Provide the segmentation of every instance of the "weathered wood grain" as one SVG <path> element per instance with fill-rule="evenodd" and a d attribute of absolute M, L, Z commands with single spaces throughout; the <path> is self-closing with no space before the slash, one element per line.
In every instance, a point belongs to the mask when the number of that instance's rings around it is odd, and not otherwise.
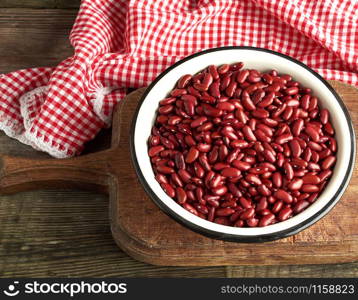
<path fill-rule="evenodd" d="M 16 9 L 0 9 L 0 35 L 1 39 L 0 46 L 0 72 L 5 73 L 24 68 L 44 66 L 55 66 L 63 60 L 72 55 L 73 51 L 68 39 L 68 35 L 75 19 L 77 10 L 59 10 Z"/>
<path fill-rule="evenodd" d="M 129 257 L 118 249 L 110 235 L 108 216 L 108 200 L 106 196 L 77 190 L 42 190 L 7 196 L 0 196 L 0 277 L 19 277 L 23 276 L 46 277 L 78 277 L 85 276 L 102 277 L 133 276 L 156 277 L 264 277 L 358 277 L 358 263 L 318 265 L 299 265 L 225 267 L 157 267 L 138 262 Z M 67 37 L 77 11 L 13 9 L 0 9 L 0 73 L 26 67 L 44 65 L 54 65 L 72 53 Z M 48 156 L 36 151 L 13 140 L 0 133 L 0 153 L 30 157 L 43 158 Z M 106 131 L 101 138 L 101 142 L 93 141 L 92 145 L 98 147 L 102 142 L 109 141 L 110 135 Z M 12 54 L 7 54 L 14 49 L 18 49 Z M 16 0 L 10 0 L 6 2 L 16 3 Z M 50 47 L 54 42 L 58 47 Z M 12 58 L 15 52 L 17 57 Z M 32 2 L 45 2 L 41 0 Z M 7 36 L 7 40 L 2 39 Z"/>
<path fill-rule="evenodd" d="M 78 8 L 80 4 L 81 0 L 0 0 L 0 8 Z"/>

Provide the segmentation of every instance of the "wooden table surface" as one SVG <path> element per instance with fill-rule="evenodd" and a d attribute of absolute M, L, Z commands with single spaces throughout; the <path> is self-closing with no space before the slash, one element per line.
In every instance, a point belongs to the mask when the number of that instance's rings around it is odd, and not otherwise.
<path fill-rule="evenodd" d="M 345 264 L 291 266 L 287 265 L 271 266 L 196 267 L 160 267 L 144 264 L 129 257 L 116 246 L 111 236 L 108 218 L 108 200 L 106 196 L 77 190 L 44 190 L 0 197 L 0 277 L 122 277 L 240 277 L 358 277 L 358 262 Z M 21 68 L 40 66 L 54 66 L 63 59 L 71 55 L 72 49 L 68 41 L 68 35 L 75 18 L 80 0 L 0 0 L 0 74 Z M 6 136 L 0 132 L 0 153 L 30 157 L 49 157 L 45 154 L 37 152 Z M 87 148 L 91 152 L 109 146 L 110 130 L 103 131 Z"/>

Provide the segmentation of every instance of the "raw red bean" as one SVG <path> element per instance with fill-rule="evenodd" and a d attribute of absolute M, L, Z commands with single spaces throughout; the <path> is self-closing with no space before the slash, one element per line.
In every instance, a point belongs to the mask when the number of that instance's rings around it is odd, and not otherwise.
<path fill-rule="evenodd" d="M 196 209 L 188 203 L 183 203 L 183 208 L 195 215 L 198 215 L 198 213 Z"/>
<path fill-rule="evenodd" d="M 322 171 L 321 173 L 319 173 L 318 177 L 319 177 L 321 181 L 323 181 L 330 177 L 332 175 L 332 171 L 330 170 L 326 170 Z"/>
<path fill-rule="evenodd" d="M 273 175 L 272 180 L 273 184 L 278 188 L 280 188 L 282 185 L 282 177 L 281 173 L 277 172 L 276 171 Z"/>
<path fill-rule="evenodd" d="M 271 190 L 265 185 L 259 185 L 257 188 L 257 190 L 261 195 L 266 196 L 270 196 L 271 194 Z"/>
<path fill-rule="evenodd" d="M 304 184 L 306 185 L 303 185 L 301 189 L 303 192 L 312 193 L 317 192 L 319 191 L 319 187 L 316 185 L 308 184 Z"/>
<path fill-rule="evenodd" d="M 319 134 L 317 130 L 312 126 L 309 126 L 305 128 L 305 132 L 311 137 L 314 142 L 318 142 L 319 140 Z"/>
<path fill-rule="evenodd" d="M 288 133 L 289 134 L 283 134 L 277 137 L 275 141 L 278 144 L 283 144 L 288 142 L 293 139 L 293 136 L 292 135 Z"/>
<path fill-rule="evenodd" d="M 242 129 L 242 131 L 245 137 L 248 141 L 256 141 L 256 138 L 253 132 L 249 126 L 245 125 Z"/>
<path fill-rule="evenodd" d="M 302 119 L 298 119 L 293 123 L 292 128 L 292 134 L 295 136 L 299 136 L 303 128 L 304 124 L 304 120 Z"/>
<path fill-rule="evenodd" d="M 168 183 L 168 181 L 165 175 L 161 174 L 158 173 L 155 177 L 155 178 L 160 184 L 163 183 Z"/>
<path fill-rule="evenodd" d="M 228 72 L 230 68 L 230 65 L 228 64 L 225 64 L 221 65 L 221 66 L 217 68 L 217 72 L 220 74 L 224 74 Z"/>
<path fill-rule="evenodd" d="M 287 162 L 286 161 L 283 165 L 285 171 L 285 175 L 287 179 L 288 180 L 292 180 L 294 176 L 294 172 L 291 164 Z"/>
<path fill-rule="evenodd" d="M 287 192 L 284 190 L 280 189 L 275 192 L 274 197 L 278 198 L 277 199 L 281 200 L 286 203 L 291 203 L 293 200 L 292 196 Z"/>
<path fill-rule="evenodd" d="M 186 164 L 187 163 L 191 163 L 195 161 L 199 156 L 199 150 L 197 149 L 193 146 L 194 147 L 191 147 L 185 159 Z"/>
<path fill-rule="evenodd" d="M 187 200 L 187 195 L 184 189 L 180 187 L 179 186 L 176 190 L 176 195 L 178 203 L 181 204 L 185 203 Z"/>
<path fill-rule="evenodd" d="M 155 146 L 150 148 L 148 152 L 149 156 L 152 157 L 156 156 L 157 155 L 166 148 L 164 148 L 164 147 L 160 145 L 161 146 Z"/>
<path fill-rule="evenodd" d="M 215 174 L 213 171 L 213 175 L 209 174 L 210 172 L 206 175 L 211 178 L 208 180 L 210 184 L 211 189 L 212 188 L 216 188 L 220 185 L 222 178 L 219 174 Z"/>
<path fill-rule="evenodd" d="M 186 74 L 179 79 L 175 88 L 168 97 L 159 102 L 158 113 L 148 141 L 148 151 L 156 179 L 168 195 L 173 198 L 187 210 L 206 220 L 227 226 L 246 227 L 266 226 L 276 222 L 283 221 L 301 212 L 316 200 L 331 176 L 336 159 L 337 142 L 334 138 L 334 130 L 330 122 L 328 110 L 319 108 L 317 97 L 311 95 L 312 91 L 302 86 L 288 74 L 280 74 L 276 71 L 264 73 L 254 70 L 242 69 L 242 62 L 232 65 L 210 66 L 205 70 L 195 75 Z"/>
<path fill-rule="evenodd" d="M 246 209 L 240 214 L 240 219 L 245 220 L 250 219 L 254 216 L 255 212 L 255 209 L 251 207 Z"/>
<path fill-rule="evenodd" d="M 266 215 L 261 218 L 259 222 L 258 226 L 261 227 L 267 226 L 273 223 L 275 219 L 275 215 L 271 213 L 271 214 Z"/>
<path fill-rule="evenodd" d="M 216 215 L 219 216 L 224 217 L 232 215 L 234 212 L 235 214 L 235 210 L 231 208 L 220 208 L 222 209 L 217 209 L 216 211 Z"/>
<path fill-rule="evenodd" d="M 175 172 L 173 168 L 163 165 L 158 165 L 157 168 L 156 168 L 159 173 L 166 174 L 170 174 Z"/>
<path fill-rule="evenodd" d="M 179 187 L 183 187 L 183 183 L 178 174 L 176 173 L 172 173 L 171 175 L 171 179 L 175 185 Z"/>
<path fill-rule="evenodd" d="M 166 183 L 161 183 L 161 185 L 162 189 L 166 192 L 169 197 L 174 198 L 175 196 L 175 191 L 174 189 L 170 184 Z"/>
<path fill-rule="evenodd" d="M 324 161 L 322 163 L 322 169 L 325 170 L 329 169 L 335 164 L 336 158 L 336 157 L 331 155 L 324 159 Z"/>
<path fill-rule="evenodd" d="M 320 120 L 323 125 L 327 124 L 329 119 L 329 111 L 326 109 L 322 109 L 320 113 Z"/>
<path fill-rule="evenodd" d="M 259 177 L 253 174 L 250 174 L 250 173 L 246 175 L 245 179 L 250 183 L 254 185 L 261 185 L 262 183 Z"/>
<path fill-rule="evenodd" d="M 195 120 L 191 122 L 190 126 L 193 128 L 201 126 L 203 123 L 207 121 L 207 117 L 203 116 L 201 117 L 199 117 L 195 119 Z"/>
<path fill-rule="evenodd" d="M 290 145 L 291 152 L 293 157 L 296 158 L 300 157 L 300 156 L 302 152 L 301 146 L 300 146 L 299 142 L 295 139 L 291 141 L 290 141 L 289 145 Z"/>
<path fill-rule="evenodd" d="M 245 109 L 249 111 L 252 111 L 256 109 L 255 105 L 254 104 L 250 98 L 250 96 L 248 94 L 244 97 L 242 97 L 242 104 Z"/>
<path fill-rule="evenodd" d="M 149 144 L 152 146 L 156 146 L 159 145 L 160 141 L 160 140 L 159 136 L 150 136 L 149 140 Z M 149 156 L 151 156 L 150 154 Z"/>
<path fill-rule="evenodd" d="M 275 202 L 274 203 L 274 204 L 271 210 L 272 212 L 272 213 L 276 214 L 281 210 L 283 206 L 283 202 L 281 201 L 277 201 Z"/>
<path fill-rule="evenodd" d="M 242 84 L 243 83 L 244 83 L 247 78 L 248 77 L 250 73 L 249 70 L 243 70 L 239 72 L 236 78 L 236 80 L 237 82 Z"/>
<path fill-rule="evenodd" d="M 256 227 L 258 225 L 259 221 L 260 220 L 256 218 L 252 218 L 247 220 L 246 219 L 246 224 L 250 227 Z"/>
<path fill-rule="evenodd" d="M 318 184 L 322 181 L 321 180 L 318 176 L 312 174 L 309 174 L 305 175 L 302 179 L 304 184 Z"/>
<path fill-rule="evenodd" d="M 221 171 L 221 175 L 225 177 L 236 177 L 240 176 L 241 172 L 239 169 L 233 168 L 225 168 Z"/>
<path fill-rule="evenodd" d="M 290 184 L 288 186 L 289 189 L 292 190 L 300 190 L 304 182 L 302 179 L 297 179 L 299 178 L 292 180 Z"/>
<path fill-rule="evenodd" d="M 283 208 L 279 213 L 278 218 L 280 221 L 284 221 L 291 217 L 293 212 L 293 210 L 289 207 L 285 207 L 287 208 Z"/>
<path fill-rule="evenodd" d="M 301 201 L 298 201 L 295 205 L 293 209 L 293 212 L 296 214 L 301 212 L 309 206 L 310 204 L 309 202 L 304 200 L 299 200 Z"/>
<path fill-rule="evenodd" d="M 180 169 L 178 172 L 178 174 L 182 180 L 186 183 L 190 182 L 191 178 L 191 175 L 184 169 Z"/>
<path fill-rule="evenodd" d="M 220 186 L 213 188 L 212 191 L 215 195 L 221 196 L 225 194 L 226 194 L 227 190 L 228 190 L 226 186 Z"/>
<path fill-rule="evenodd" d="M 188 74 L 184 75 L 179 79 L 177 86 L 180 90 L 181 89 L 185 88 L 188 84 L 192 77 L 192 75 Z"/>

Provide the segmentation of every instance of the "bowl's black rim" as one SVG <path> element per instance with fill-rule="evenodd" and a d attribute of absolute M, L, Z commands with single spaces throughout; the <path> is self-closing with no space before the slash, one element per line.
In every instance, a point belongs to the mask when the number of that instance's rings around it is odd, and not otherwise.
<path fill-rule="evenodd" d="M 186 227 L 194 231 L 209 237 L 226 241 L 241 242 L 263 242 L 270 241 L 294 235 L 312 225 L 326 215 L 337 203 L 346 189 L 351 178 L 354 166 L 356 149 L 356 143 L 354 129 L 350 115 L 343 101 L 333 88 L 323 77 L 303 63 L 287 55 L 267 49 L 263 48 L 244 46 L 228 46 L 222 47 L 214 48 L 195 53 L 175 63 L 163 72 L 151 83 L 142 96 L 137 106 L 132 122 L 130 132 L 130 147 L 131 157 L 137 174 L 140 181 L 146 192 L 150 197 L 159 207 L 163 211 L 168 215 Z M 246 236 L 234 234 L 230 234 L 207 229 L 197 225 L 189 221 L 178 214 L 163 203 L 160 198 L 156 195 L 147 182 L 140 168 L 136 155 L 134 141 L 135 127 L 137 120 L 139 111 L 147 95 L 159 80 L 179 65 L 195 57 L 209 53 L 224 50 L 251 50 L 270 53 L 287 59 L 303 67 L 325 84 L 325 85 L 335 97 L 342 110 L 343 111 L 349 127 L 349 136 L 351 140 L 351 144 L 352 150 L 349 161 L 349 167 L 341 184 L 337 191 L 322 209 L 314 215 L 298 224 L 284 230 L 264 235 Z"/>

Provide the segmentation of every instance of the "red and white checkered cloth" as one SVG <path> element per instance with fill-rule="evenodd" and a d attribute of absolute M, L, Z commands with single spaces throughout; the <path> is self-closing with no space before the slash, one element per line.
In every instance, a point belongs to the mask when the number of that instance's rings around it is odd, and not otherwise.
<path fill-rule="evenodd" d="M 171 0 L 84 0 L 70 36 L 76 54 L 54 68 L 39 68 L 23 70 L 0 76 L 0 127 L 10 136 L 59 158 L 69 157 L 80 153 L 86 142 L 94 138 L 100 129 L 110 125 L 113 108 L 125 95 L 127 88 L 138 88 L 148 85 L 157 75 L 175 62 L 195 52 L 213 47 L 237 45 L 262 47 L 287 54 L 305 63 L 326 78 L 338 80 L 358 86 L 358 2 L 354 0 Z"/>

